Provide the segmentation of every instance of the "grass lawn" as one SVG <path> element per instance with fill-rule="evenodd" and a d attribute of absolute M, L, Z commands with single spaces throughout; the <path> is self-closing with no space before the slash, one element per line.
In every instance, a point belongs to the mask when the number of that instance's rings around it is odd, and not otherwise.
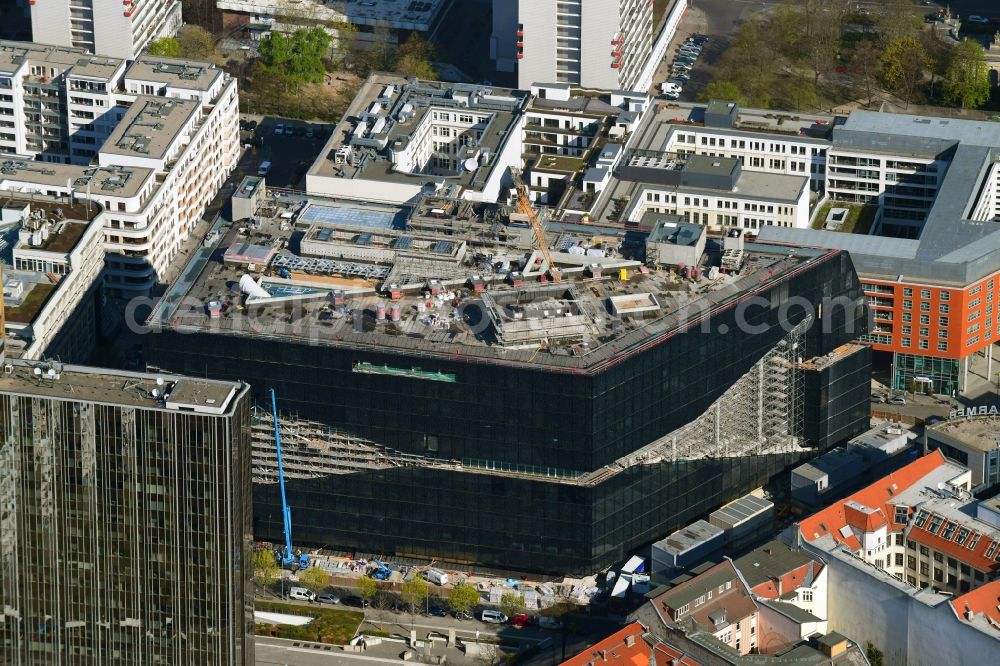
<path fill-rule="evenodd" d="M 309 616 L 315 618 L 311 623 L 301 626 L 256 624 L 256 631 L 258 635 L 342 645 L 347 643 L 355 636 L 364 616 L 360 612 L 313 607 L 258 600 L 255 604 L 255 610 L 260 611 Z"/>
<path fill-rule="evenodd" d="M 877 209 L 874 205 L 852 203 L 836 201 L 826 201 L 814 219 L 813 229 L 823 229 L 829 211 L 833 208 L 846 208 L 848 212 L 847 217 L 841 230 L 844 233 L 850 233 L 865 234 L 869 233 Z"/>

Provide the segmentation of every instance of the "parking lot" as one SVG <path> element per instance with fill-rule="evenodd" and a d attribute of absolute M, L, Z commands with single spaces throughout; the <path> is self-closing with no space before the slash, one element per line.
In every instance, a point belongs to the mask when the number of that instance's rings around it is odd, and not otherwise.
<path fill-rule="evenodd" d="M 253 173 L 264 161 L 270 161 L 272 165 L 266 179 L 268 185 L 272 187 L 296 189 L 304 189 L 306 172 L 324 145 L 332 130 L 332 125 L 325 123 L 316 123 L 278 118 L 243 115 L 241 121 L 257 123 L 253 130 L 245 130 L 240 133 L 244 144 L 249 144 L 250 161 Z M 281 133 L 275 133 L 280 125 Z"/>

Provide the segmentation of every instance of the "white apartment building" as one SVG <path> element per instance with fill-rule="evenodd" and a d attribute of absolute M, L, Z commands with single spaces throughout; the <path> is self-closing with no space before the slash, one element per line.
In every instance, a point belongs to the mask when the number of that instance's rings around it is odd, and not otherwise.
<path fill-rule="evenodd" d="M 98 218 L 100 209 L 96 204 L 88 210 L 86 205 L 37 195 L 29 199 L 1 190 L 2 220 L 5 230 L 17 224 L 17 238 L 8 237 L 13 246 L 11 266 L 5 266 L 3 273 L 6 345 L 6 356 L 30 359 L 57 357 L 66 362 L 88 361 L 96 346 L 96 298 L 103 266 L 102 229 Z"/>
<path fill-rule="evenodd" d="M 493 0 L 493 33 L 491 37 L 491 55 L 499 71 L 517 72 L 517 88 L 527 89 L 536 81 L 563 83 L 590 89 L 617 90 L 647 89 L 651 82 L 642 80 L 653 51 L 652 3 L 646 0 Z"/>
<path fill-rule="evenodd" d="M 823 191 L 826 174 L 827 153 L 830 146 L 830 141 L 799 134 L 768 133 L 739 129 L 722 119 L 728 118 L 731 107 L 734 119 L 739 110 L 735 103 L 713 101 L 707 106 L 704 126 L 671 125 L 658 149 L 663 151 L 738 159 L 745 170 L 805 177 L 809 178 L 810 190 Z"/>
<path fill-rule="evenodd" d="M 511 181 L 511 168 L 521 168 L 522 129 L 528 96 L 525 92 L 486 86 L 407 80 L 395 75 L 374 74 L 366 81 L 306 175 L 306 191 L 311 194 L 399 204 L 414 201 L 430 191 L 448 190 L 452 196 L 479 201 L 496 201 Z"/>
<path fill-rule="evenodd" d="M 745 169 L 737 158 L 637 150 L 629 150 L 618 162 L 614 170 L 615 179 L 610 180 L 590 214 L 595 219 L 617 218 L 629 222 L 638 222 L 648 213 L 681 215 L 687 222 L 700 224 L 717 231 L 736 229 L 755 231 L 768 226 L 807 228 L 809 219 L 809 191 L 807 178 Z M 616 208 L 623 199 L 628 201 L 623 210 Z"/>
<path fill-rule="evenodd" d="M 76 49 L 6 42 L 0 43 L 0 91 L 6 83 L 12 102 L 0 99 L 0 118 L 14 125 L 12 133 L 0 132 L 0 151 L 9 156 L 0 169 L 0 182 L 9 181 L 13 188 L 62 196 L 73 195 L 93 200 L 104 208 L 107 286 L 111 294 L 121 296 L 148 291 L 172 259 L 214 195 L 238 161 L 240 154 L 236 81 L 211 64 L 145 55 L 127 65 L 123 60 L 92 57 Z M 53 94 L 52 112 L 29 107 L 30 97 L 24 94 L 34 80 L 45 76 Z M 97 189 L 94 181 L 104 173 L 117 174 L 125 188 L 111 188 L 107 177 Z M 79 164 L 74 168 L 56 169 L 56 164 Z M 49 141 L 45 132 L 59 132 Z"/>
<path fill-rule="evenodd" d="M 80 48 L 89 52 L 120 58 L 135 58 L 152 40 L 175 34 L 182 24 L 180 0 L 76 0 L 32 0 L 29 4 L 33 40 L 38 43 Z"/>

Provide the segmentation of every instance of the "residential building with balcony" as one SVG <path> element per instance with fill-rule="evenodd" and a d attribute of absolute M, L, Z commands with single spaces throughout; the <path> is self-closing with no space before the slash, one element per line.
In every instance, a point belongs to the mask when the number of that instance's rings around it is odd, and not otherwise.
<path fill-rule="evenodd" d="M 272 32 L 292 32 L 297 29 L 321 26 L 335 38 L 339 37 L 338 26 L 346 23 L 353 27 L 350 37 L 352 43 L 362 46 L 393 46 L 404 41 L 413 32 L 431 40 L 453 4 L 453 0 L 381 0 L 374 2 L 347 0 L 305 0 L 297 3 L 284 0 L 216 0 L 215 4 L 222 16 L 223 28 L 228 31 L 238 32 L 251 39 L 259 40 Z"/>
<path fill-rule="evenodd" d="M 420 196 L 434 191 L 474 201 L 496 202 L 512 183 L 511 169 L 521 169 L 523 115 L 530 96 L 526 92 L 481 85 L 408 80 L 397 75 L 373 74 L 366 80 L 306 175 L 306 189 L 309 194 L 396 204 L 416 202 Z"/>
<path fill-rule="evenodd" d="M 143 56 L 134 61 L 89 56 L 80 49 L 0 41 L 0 124 L 0 152 L 8 154 L 0 171 L 0 180 L 23 191 L 92 200 L 101 205 L 107 255 L 107 285 L 112 295 L 121 296 L 149 292 L 240 157 L 236 81 L 214 65 L 179 59 Z M 43 77 L 53 101 L 49 104 L 36 100 Z"/>
<path fill-rule="evenodd" d="M 618 90 L 649 89 L 647 65 L 653 53 L 652 4 L 645 0 L 563 0 L 544 2 L 533 0 L 493 0 L 493 32 L 490 51 L 499 71 L 516 72 L 518 88 L 527 89 L 537 81 L 564 83 L 576 87 L 600 90 Z"/>
<path fill-rule="evenodd" d="M 970 361 L 976 355 L 986 356 L 986 375 L 992 377 L 992 348 L 1000 332 L 1000 315 L 995 310 L 1000 291 L 1000 151 L 1000 127 L 996 123 L 853 111 L 844 123 L 834 126 L 827 168 L 827 189 L 832 199 L 871 204 L 877 209 L 870 235 L 814 230 L 765 228 L 761 238 L 796 245 L 812 245 L 849 250 L 856 264 L 872 310 L 874 326 L 866 338 L 876 352 L 891 354 L 892 388 L 953 394 L 967 390 Z"/>
<path fill-rule="evenodd" d="M 102 283 L 103 255 L 103 232 L 99 206 L 36 195 L 29 198 L 14 192 L 0 191 L 1 210 L 3 227 L 2 238 L 8 249 L 3 252 L 3 296 L 7 357 L 29 359 L 56 358 L 73 363 L 90 361 L 96 347 L 98 297 Z"/>
<path fill-rule="evenodd" d="M 125 0 L 121 3 L 87 0 L 70 0 L 66 2 L 54 2 L 50 0 L 29 1 L 32 37 L 35 42 L 82 49 L 90 53 L 122 58 L 136 58 L 154 39 L 175 34 L 182 24 L 181 0 Z"/>

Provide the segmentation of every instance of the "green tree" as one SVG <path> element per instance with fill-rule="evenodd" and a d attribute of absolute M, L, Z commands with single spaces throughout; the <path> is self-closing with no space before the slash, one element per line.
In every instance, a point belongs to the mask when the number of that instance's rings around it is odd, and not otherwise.
<path fill-rule="evenodd" d="M 259 49 L 264 64 L 271 70 L 279 73 L 290 81 L 297 82 L 321 83 L 324 79 L 325 69 L 323 59 L 328 53 L 331 40 L 330 35 L 319 26 L 308 30 L 298 29 L 289 36 L 279 32 L 273 32 L 262 40 Z"/>
<path fill-rule="evenodd" d="M 168 57 L 178 57 L 182 56 L 182 52 L 180 43 L 176 37 L 164 37 L 150 42 L 148 49 L 150 55 Z"/>
<path fill-rule="evenodd" d="M 866 656 L 871 666 L 883 666 L 884 662 L 883 653 L 874 645 L 869 641 L 866 646 Z"/>
<path fill-rule="evenodd" d="M 917 37 L 907 36 L 895 38 L 886 45 L 882 55 L 882 80 L 889 89 L 901 96 L 907 106 L 912 99 L 917 87 L 924 77 L 929 63 L 927 55 L 923 45 Z"/>
<path fill-rule="evenodd" d="M 878 88 L 878 82 L 882 69 L 881 53 L 871 42 L 865 41 L 856 48 L 851 59 L 851 70 L 860 89 L 867 99 L 867 106 L 871 108 Z"/>
<path fill-rule="evenodd" d="M 472 585 L 463 581 L 456 584 L 452 590 L 449 599 L 449 606 L 453 611 L 467 613 L 479 602 L 480 596 L 478 590 Z"/>
<path fill-rule="evenodd" d="M 417 607 L 422 605 L 428 600 L 428 589 L 426 581 L 420 576 L 416 575 L 404 582 L 402 587 L 401 594 L 402 599 L 408 606 L 412 617 Z"/>
<path fill-rule="evenodd" d="M 438 75 L 433 66 L 433 61 L 436 56 L 436 51 L 432 44 L 414 32 L 396 51 L 395 70 L 405 76 L 411 76 L 421 79 L 436 80 Z"/>
<path fill-rule="evenodd" d="M 519 613 L 523 612 L 525 608 L 525 603 L 523 595 L 515 593 L 506 593 L 501 597 L 500 604 L 501 611 L 510 618 Z"/>
<path fill-rule="evenodd" d="M 377 593 L 379 589 L 377 582 L 374 579 L 367 576 L 362 576 L 358 581 L 358 591 L 363 603 L 363 610 L 365 621 L 367 618 L 367 609 L 372 599 Z"/>
<path fill-rule="evenodd" d="M 254 580 L 260 585 L 264 587 L 269 587 L 275 583 L 279 575 L 280 571 L 273 553 L 265 549 L 255 551 L 253 558 L 253 572 Z"/>
<path fill-rule="evenodd" d="M 743 104 L 743 98 L 739 86 L 735 83 L 731 81 L 717 79 L 708 83 L 704 90 L 700 93 L 698 99 L 704 102 L 715 100 L 730 100 Z"/>
<path fill-rule="evenodd" d="M 207 58 L 213 55 L 215 51 L 215 40 L 212 34 L 207 30 L 199 26 L 193 25 L 185 25 L 178 31 L 177 40 L 183 57 L 190 58 Z"/>
<path fill-rule="evenodd" d="M 944 83 L 944 98 L 947 103 L 960 105 L 962 109 L 981 107 L 990 97 L 990 71 L 986 61 L 984 48 L 977 42 L 966 38 L 953 50 Z"/>
<path fill-rule="evenodd" d="M 299 578 L 299 582 L 304 586 L 314 592 L 319 592 L 325 589 L 330 584 L 330 576 L 326 571 L 319 567 L 313 566 L 300 573 Z"/>

